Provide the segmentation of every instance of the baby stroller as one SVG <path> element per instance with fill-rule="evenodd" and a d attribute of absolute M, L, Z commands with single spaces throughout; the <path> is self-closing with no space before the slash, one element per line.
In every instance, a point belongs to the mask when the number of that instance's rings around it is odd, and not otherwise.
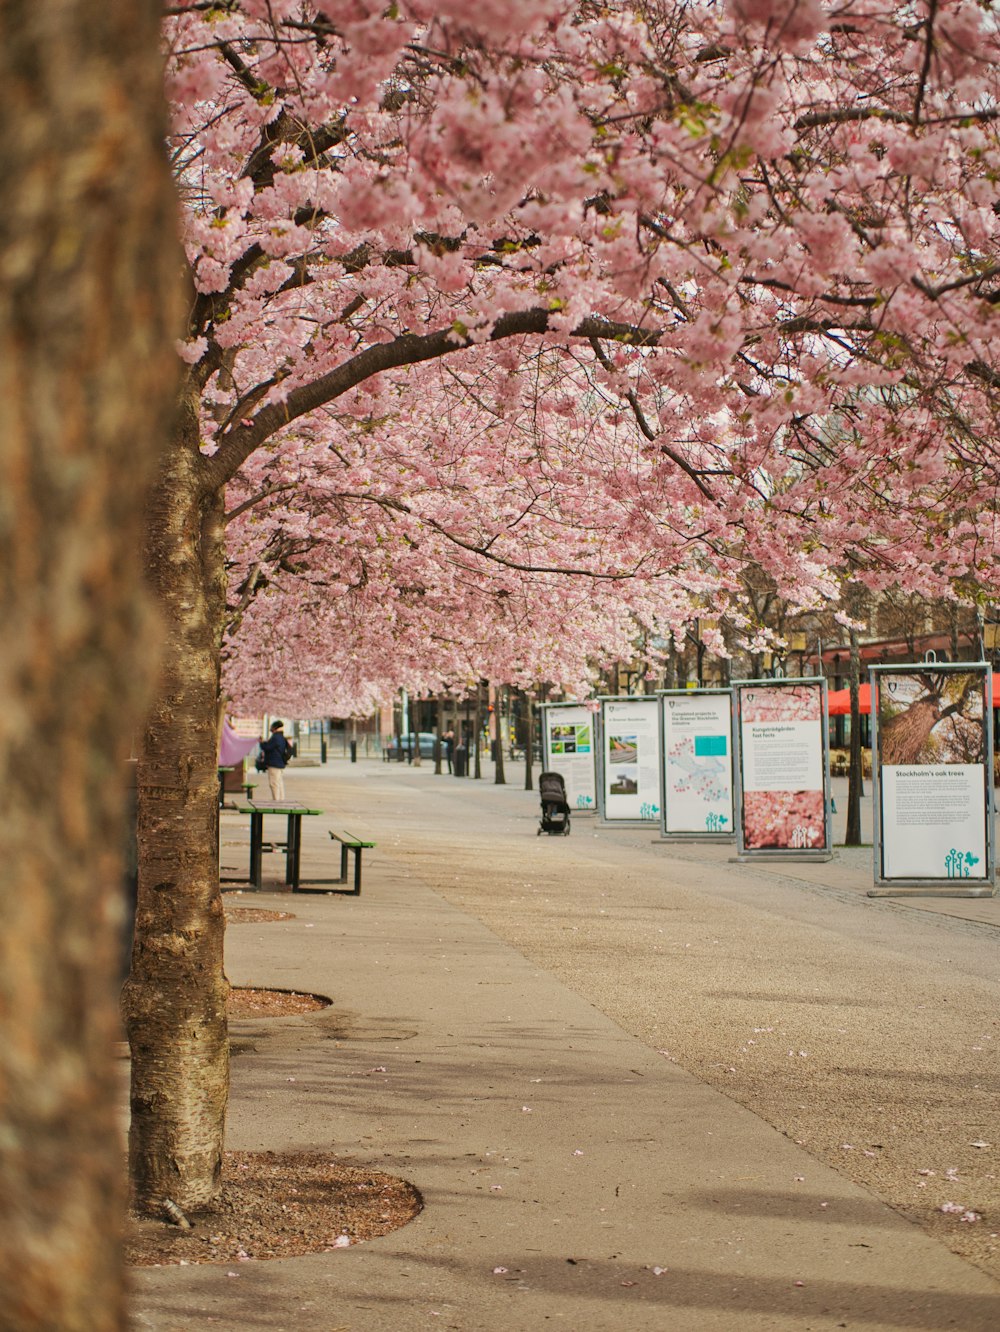
<path fill-rule="evenodd" d="M 570 835 L 570 808 L 566 798 L 566 790 L 563 776 L 556 772 L 547 771 L 540 774 L 539 785 L 542 813 L 537 835 L 545 832 L 551 835 Z"/>

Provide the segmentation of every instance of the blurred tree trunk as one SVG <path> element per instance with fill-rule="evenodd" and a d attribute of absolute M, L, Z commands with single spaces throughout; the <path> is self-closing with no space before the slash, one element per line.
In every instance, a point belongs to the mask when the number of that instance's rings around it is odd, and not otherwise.
<path fill-rule="evenodd" d="M 2 870 L 4 926 L 0 937 L 0 1322 L 10 1332 L 102 1332 L 125 1325 L 120 1251 L 124 1194 L 114 1045 L 118 1038 L 126 759 L 155 682 L 160 630 L 142 582 L 140 551 L 144 495 L 165 441 L 176 385 L 175 337 L 180 328 L 182 258 L 176 243 L 175 195 L 166 165 L 158 6 L 142 0 L 7 2 L 0 12 L 0 68 L 8 109 L 0 142 L 0 170 L 7 187 L 0 222 L 0 458 L 4 479 L 0 540 L 0 594 L 8 633 L 0 661 L 0 738 L 6 782 Z"/>

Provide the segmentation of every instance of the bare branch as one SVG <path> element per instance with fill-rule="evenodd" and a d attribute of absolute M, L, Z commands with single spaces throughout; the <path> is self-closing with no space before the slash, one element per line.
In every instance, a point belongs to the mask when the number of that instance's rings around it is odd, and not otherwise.
<path fill-rule="evenodd" d="M 290 482 L 271 485 L 240 504 L 235 508 L 225 513 L 223 521 L 226 525 L 242 514 L 271 496 L 275 494 L 298 489 L 297 483 Z"/>

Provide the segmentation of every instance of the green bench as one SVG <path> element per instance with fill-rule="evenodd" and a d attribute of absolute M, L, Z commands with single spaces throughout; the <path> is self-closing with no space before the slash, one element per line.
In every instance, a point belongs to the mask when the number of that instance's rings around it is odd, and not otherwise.
<path fill-rule="evenodd" d="M 252 799 L 256 784 L 251 781 L 244 780 L 233 786 L 227 790 L 226 784 L 227 774 L 235 770 L 232 768 L 219 766 L 218 771 L 220 783 L 219 796 L 219 803 L 220 809 L 226 807 L 226 794 L 235 794 L 237 790 L 243 791 L 248 801 Z"/>
<path fill-rule="evenodd" d="M 375 842 L 364 840 L 344 830 L 330 830 L 329 834 L 331 839 L 340 843 L 341 851 L 341 874 L 339 879 L 332 882 L 348 883 L 348 852 L 352 853 L 354 858 L 353 895 L 361 895 L 361 885 L 362 852 L 375 846 Z"/>
<path fill-rule="evenodd" d="M 329 837 L 340 844 L 341 856 L 340 877 L 336 879 L 311 879 L 302 881 L 297 878 L 289 879 L 293 892 L 310 893 L 330 892 L 332 885 L 345 884 L 349 882 L 348 867 L 348 855 L 353 853 L 354 859 L 353 887 L 345 891 L 350 895 L 361 895 L 362 853 L 364 849 L 373 848 L 376 844 L 342 830 L 330 830 Z M 314 814 L 320 811 L 307 811 Z"/>

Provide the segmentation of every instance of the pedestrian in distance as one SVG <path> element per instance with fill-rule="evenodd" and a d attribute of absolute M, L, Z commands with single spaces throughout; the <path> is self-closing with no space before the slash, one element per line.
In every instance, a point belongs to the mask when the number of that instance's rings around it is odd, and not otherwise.
<path fill-rule="evenodd" d="M 444 746 L 444 750 L 448 773 L 452 773 L 453 769 L 453 758 L 455 742 L 454 730 L 450 729 L 443 735 Z"/>
<path fill-rule="evenodd" d="M 276 720 L 271 725 L 269 738 L 261 743 L 260 749 L 266 765 L 266 772 L 272 800 L 281 801 L 285 800 L 284 781 L 284 771 L 290 758 L 294 755 L 294 748 L 284 735 L 282 721 Z"/>

